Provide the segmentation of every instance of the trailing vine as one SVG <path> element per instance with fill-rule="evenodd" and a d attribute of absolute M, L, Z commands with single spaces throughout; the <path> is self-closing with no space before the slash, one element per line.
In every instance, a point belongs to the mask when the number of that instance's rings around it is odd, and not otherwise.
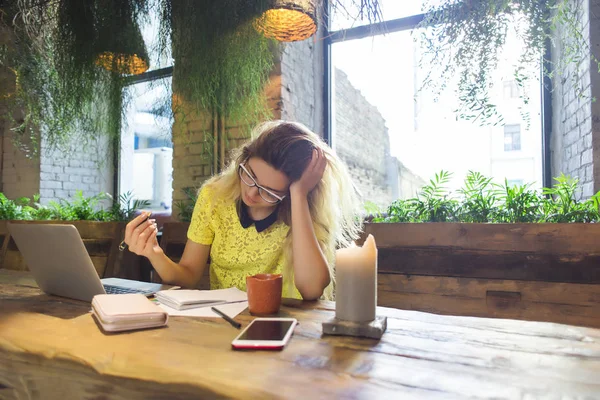
<path fill-rule="evenodd" d="M 513 75 L 518 86 L 523 89 L 534 77 L 529 71 L 535 71 L 543 60 L 544 75 L 564 84 L 568 78 L 578 98 L 587 96 L 585 82 L 577 71 L 581 64 L 591 59 L 596 66 L 600 65 L 582 31 L 584 25 L 581 0 L 455 0 L 446 2 L 439 6 L 425 6 L 425 17 L 419 28 L 423 52 L 419 66 L 427 69 L 428 73 L 422 83 L 421 90 L 429 89 L 438 95 L 458 78 L 456 90 L 459 102 L 456 112 L 459 118 L 478 122 L 482 124 L 500 124 L 504 121 L 491 93 L 494 85 L 492 77 L 498 67 L 500 54 L 509 37 L 514 34 L 522 45 Z M 548 43 L 556 51 L 559 44 L 561 53 L 553 60 L 543 59 Z M 526 107 L 530 100 L 526 90 L 521 90 L 523 118 L 527 120 Z"/>
<path fill-rule="evenodd" d="M 0 46 L 0 66 L 14 75 L 15 89 L 13 93 L 3 93 L 0 100 L 5 108 L 13 138 L 22 149 L 32 156 L 38 154 L 41 139 L 45 149 L 67 151 L 75 143 L 81 148 L 107 135 L 115 144 L 119 143 L 122 119 L 130 93 L 125 89 L 127 68 L 119 64 L 117 70 L 109 71 L 99 66 L 99 53 L 119 43 L 124 49 L 135 49 L 142 58 L 147 59 L 147 52 L 138 29 L 148 22 L 151 10 L 159 15 L 158 48 L 159 57 L 174 58 L 174 95 L 196 111 L 215 114 L 233 124 L 250 126 L 260 120 L 272 117 L 267 107 L 264 91 L 278 51 L 277 44 L 255 30 L 252 22 L 272 4 L 269 0 L 208 0 L 201 2 L 186 0 L 18 0 L 0 2 L 0 30 L 10 39 Z M 333 0 L 333 9 L 358 9 L 357 18 L 375 21 L 382 17 L 377 0 Z M 158 107 L 163 109 L 169 99 L 160 99 Z M 322 9 L 324 2 L 318 1 L 317 5 Z"/>

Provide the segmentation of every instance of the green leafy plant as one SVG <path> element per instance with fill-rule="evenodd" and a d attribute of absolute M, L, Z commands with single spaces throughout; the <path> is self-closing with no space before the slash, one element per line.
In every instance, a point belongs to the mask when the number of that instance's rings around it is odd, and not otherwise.
<path fill-rule="evenodd" d="M 100 194 L 90 197 L 85 197 L 82 191 L 77 191 L 72 201 L 62 199 L 57 202 L 53 201 L 49 203 L 48 209 L 52 215 L 51 219 L 68 221 L 83 220 L 96 220 L 100 221 L 105 219 L 104 211 L 98 209 L 100 201 L 106 198 L 106 194 Z"/>
<path fill-rule="evenodd" d="M 38 194 L 33 195 L 31 203 L 33 203 L 32 207 L 31 205 L 32 210 L 31 215 L 31 219 L 36 220 L 51 220 L 56 219 L 56 211 L 50 207 L 42 205 L 40 202 L 40 195 Z M 25 219 L 30 219 L 28 218 L 22 218 Z"/>
<path fill-rule="evenodd" d="M 531 184 L 510 186 L 505 178 L 505 185 L 497 185 L 497 197 L 500 201 L 495 222 L 518 223 L 528 223 L 540 221 L 540 217 L 542 204 L 545 200 L 539 193 L 531 189 Z"/>
<path fill-rule="evenodd" d="M 496 206 L 497 200 L 497 193 L 493 189 L 492 179 L 484 176 L 478 172 L 469 171 L 465 179 L 464 186 L 457 191 L 463 196 L 463 200 L 460 205 L 459 212 L 459 219 L 466 222 L 488 222 L 493 219 L 495 215 L 498 211 Z"/>
<path fill-rule="evenodd" d="M 375 203 L 370 201 L 366 201 L 363 205 L 364 212 L 365 212 L 367 216 L 366 219 L 368 220 L 372 220 L 381 218 L 382 212 L 383 214 L 381 207 Z"/>
<path fill-rule="evenodd" d="M 563 223 L 584 222 L 600 222 L 600 191 L 584 202 L 575 200 L 578 180 L 562 175 L 554 180 L 558 182 L 551 188 L 544 188 L 541 192 L 531 189 L 531 184 L 510 186 L 505 178 L 504 185 L 494 184 L 491 179 L 477 172 L 470 172 L 465 179 L 464 186 L 456 191 L 459 196 L 455 198 L 444 187 L 449 181 L 451 174 L 442 170 L 422 190 L 415 199 L 398 199 L 391 203 L 386 214 L 373 218 L 372 222 L 426 222 L 513 223 L 558 222 Z"/>
<path fill-rule="evenodd" d="M 101 200 L 111 199 L 110 195 L 103 193 L 89 197 L 85 197 L 82 191 L 78 191 L 72 200 L 62 199 L 58 201 L 50 201 L 48 205 L 39 204 L 40 196 L 35 194 L 32 200 L 24 197 L 14 201 L 6 198 L 4 194 L 0 193 L 0 219 L 9 220 L 55 220 L 74 221 L 78 220 L 95 221 L 129 221 L 138 209 L 149 207 L 150 203 L 145 200 L 134 200 L 131 192 L 120 195 L 117 201 L 107 210 L 101 207 Z"/>
<path fill-rule="evenodd" d="M 413 211 L 412 206 L 413 204 L 411 200 L 397 199 L 388 207 L 387 214 L 386 216 L 378 216 L 373 219 L 373 222 L 415 222 L 413 219 Z"/>
<path fill-rule="evenodd" d="M 129 191 L 117 197 L 117 201 L 113 201 L 111 208 L 106 212 L 105 219 L 113 221 L 128 221 L 132 219 L 137 211 L 150 207 L 150 202 L 146 200 L 140 200 L 134 198 L 133 192 Z"/>
<path fill-rule="evenodd" d="M 0 193 L 0 220 L 19 220 L 32 219 L 33 208 L 29 206 L 30 200 L 31 199 L 23 197 L 13 201 L 9 199 L 2 193 Z"/>
<path fill-rule="evenodd" d="M 97 64 L 108 65 L 98 57 L 118 45 L 122 49 L 137 49 L 136 54 L 145 59 L 148 52 L 142 41 L 138 27 L 150 22 L 152 13 L 158 15 L 157 47 L 151 49 L 152 60 L 176 65 L 173 71 L 173 95 L 158 100 L 159 104 L 173 103 L 173 109 L 184 123 L 189 110 L 199 112 L 222 126 L 225 120 L 238 126 L 253 125 L 259 120 L 272 117 L 266 103 L 264 89 L 280 49 L 273 40 L 267 39 L 255 29 L 252 22 L 273 4 L 268 0 L 207 0 L 200 3 L 192 0 L 31 0 L 25 1 L 1 2 L 0 7 L 0 33 L 8 39 L 0 51 L 0 65 L 15 73 L 15 93 L 3 94 L 2 100 L 9 111 L 6 115 L 10 121 L 11 131 L 23 150 L 34 156 L 39 149 L 40 137 L 45 139 L 46 147 L 67 150 L 73 142 L 86 143 L 107 133 L 118 144 L 121 118 L 130 94 L 123 86 L 130 80 L 123 75 L 130 72 L 133 61 L 112 62 L 111 73 Z M 365 0 L 358 3 L 351 0 L 332 0 L 332 10 L 356 11 L 356 18 L 374 23 L 382 18 L 379 0 Z M 317 7 L 323 9 L 323 2 L 317 0 Z"/>
<path fill-rule="evenodd" d="M 568 177 L 563 174 L 553 179 L 558 183 L 551 188 L 544 188 L 543 193 L 550 196 L 543 204 L 544 216 L 544 220 L 548 222 L 590 222 L 600 220 L 599 208 L 598 208 L 600 192 L 596 193 L 592 198 L 584 202 L 580 202 L 575 199 L 575 194 L 577 187 L 578 179 Z"/>
<path fill-rule="evenodd" d="M 423 187 L 421 193 L 415 198 L 410 201 L 414 214 L 413 218 L 418 221 L 429 222 L 448 222 L 456 219 L 456 213 L 458 206 L 458 202 L 450 198 L 446 185 L 450 181 L 452 174 L 443 170 L 436 174 L 434 178 L 430 180 L 429 184 Z"/>
<path fill-rule="evenodd" d="M 186 199 L 175 202 L 175 206 L 178 210 L 178 219 L 183 222 L 190 222 L 193 214 L 194 207 L 196 203 L 198 195 L 198 188 L 190 187 L 186 187 L 182 189 L 182 190 L 186 197 Z"/>
<path fill-rule="evenodd" d="M 274 60 L 275 42 L 266 38 L 254 28 L 252 23 L 267 7 L 267 1 L 225 0 L 205 0 L 200 8 L 194 0 L 173 1 L 163 0 L 160 2 L 161 12 L 161 27 L 159 33 L 163 44 L 162 49 L 169 48 L 168 43 L 172 43 L 172 54 L 177 63 L 173 77 L 173 91 L 181 102 L 189 104 L 196 112 L 213 113 L 230 121 L 255 123 L 266 117 L 267 113 L 264 91 Z M 181 117 L 185 118 L 184 106 L 175 112 L 182 113 Z"/>

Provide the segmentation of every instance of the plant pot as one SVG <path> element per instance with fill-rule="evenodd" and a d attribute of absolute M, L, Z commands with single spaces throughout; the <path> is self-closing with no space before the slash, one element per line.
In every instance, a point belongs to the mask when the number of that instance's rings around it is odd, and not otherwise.
<path fill-rule="evenodd" d="M 477 224 L 455 223 L 366 223 L 364 235 L 373 234 L 378 247 L 378 305 L 447 314 L 539 320 L 600 327 L 600 224 Z"/>

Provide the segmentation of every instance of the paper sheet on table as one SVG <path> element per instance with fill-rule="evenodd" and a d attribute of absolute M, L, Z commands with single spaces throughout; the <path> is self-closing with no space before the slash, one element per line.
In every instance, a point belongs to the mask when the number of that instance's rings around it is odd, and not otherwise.
<path fill-rule="evenodd" d="M 222 318 L 212 311 L 210 307 L 204 307 L 181 310 L 174 309 L 163 304 L 157 303 L 159 306 L 171 316 L 205 317 Z M 243 302 L 226 304 L 221 304 L 214 307 L 216 308 L 232 318 L 236 316 L 246 309 L 248 305 L 247 301 Z"/>
<path fill-rule="evenodd" d="M 165 290 L 157 292 L 155 295 L 156 300 L 160 303 L 178 310 L 182 310 L 199 307 L 208 307 L 223 304 L 243 301 L 247 300 L 247 296 L 246 292 L 240 290 L 236 287 L 232 287 L 227 289 L 209 290 Z"/>

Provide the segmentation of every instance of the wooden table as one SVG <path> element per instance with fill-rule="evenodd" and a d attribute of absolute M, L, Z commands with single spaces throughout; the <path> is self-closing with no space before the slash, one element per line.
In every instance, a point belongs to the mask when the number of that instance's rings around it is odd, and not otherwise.
<path fill-rule="evenodd" d="M 42 294 L 26 274 L 0 270 L 0 398 L 18 399 L 41 398 L 121 398 L 125 399 L 232 398 L 264 399 L 271 398 L 375 398 L 379 399 L 414 398 L 600 398 L 600 330 L 548 323 L 466 317 L 443 316 L 413 311 L 379 308 L 377 313 L 388 316 L 388 329 L 381 341 L 343 337 L 322 337 L 321 322 L 334 316 L 334 303 L 286 301 L 280 315 L 298 318 L 300 323 L 288 347 L 281 352 L 239 352 L 230 350 L 230 341 L 240 332 L 220 319 L 171 318 L 167 328 L 108 335 L 99 330 L 89 313 L 89 304 Z M 237 317 L 246 326 L 252 318 L 245 313 Z"/>

